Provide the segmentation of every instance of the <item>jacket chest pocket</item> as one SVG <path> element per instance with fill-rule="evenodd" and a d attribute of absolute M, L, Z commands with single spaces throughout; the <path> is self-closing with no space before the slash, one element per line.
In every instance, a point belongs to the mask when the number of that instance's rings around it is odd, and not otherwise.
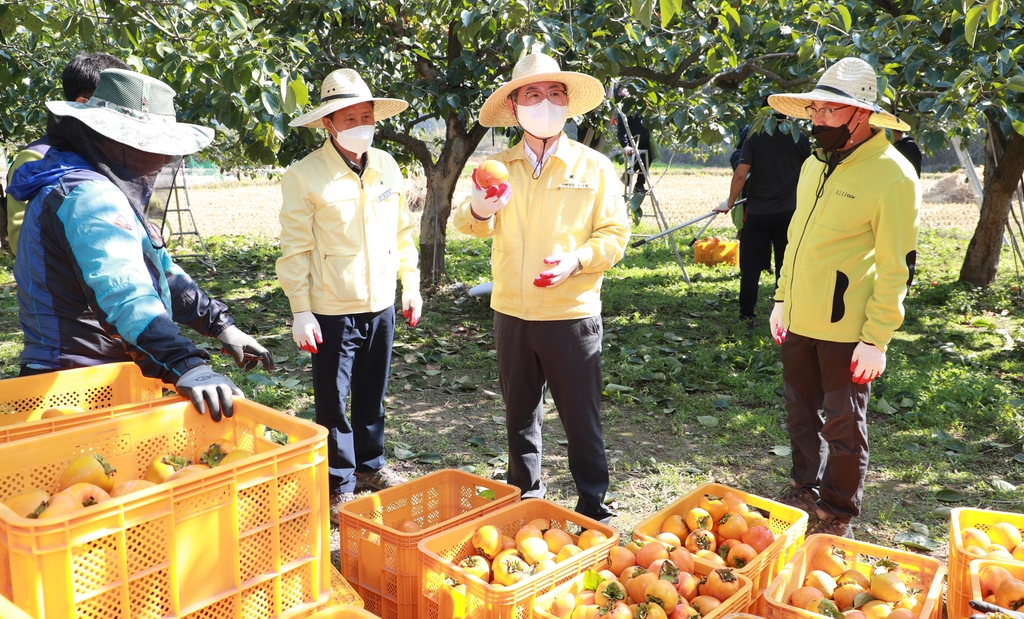
<path fill-rule="evenodd" d="M 863 189 L 855 189 L 837 185 L 827 197 L 823 210 L 816 223 L 821 226 L 838 231 L 852 233 L 863 232 L 871 227 L 871 210 L 863 207 L 871 201 L 864 201 Z"/>
<path fill-rule="evenodd" d="M 551 229 L 557 237 L 575 233 L 584 233 L 588 238 L 592 228 L 592 220 L 597 192 L 596 188 L 581 184 L 582 186 L 571 187 L 561 186 L 553 194 L 549 210 Z"/>
<path fill-rule="evenodd" d="M 314 215 L 316 236 L 316 241 L 322 253 L 328 255 L 353 255 L 359 252 L 362 244 L 363 228 L 363 221 L 361 215 L 361 210 L 356 199 L 340 199 L 327 202 L 318 206 Z"/>

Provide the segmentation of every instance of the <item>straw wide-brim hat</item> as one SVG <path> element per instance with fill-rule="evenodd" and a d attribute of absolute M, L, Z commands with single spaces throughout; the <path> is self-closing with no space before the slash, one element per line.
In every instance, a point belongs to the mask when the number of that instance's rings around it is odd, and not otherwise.
<path fill-rule="evenodd" d="M 569 98 L 568 117 L 575 117 L 590 111 L 600 105 L 605 95 L 604 86 L 595 78 L 581 73 L 562 71 L 556 59 L 541 53 L 532 53 L 526 55 L 517 62 L 512 71 L 512 79 L 495 90 L 486 100 L 479 114 L 480 124 L 490 127 L 519 126 L 518 122 L 506 105 L 505 101 L 512 92 L 521 87 L 532 83 L 552 81 L 565 84 Z"/>
<path fill-rule="evenodd" d="M 873 111 L 868 123 L 877 127 L 903 131 L 909 131 L 909 125 L 883 109 L 877 104 L 877 79 L 874 69 L 864 60 L 854 57 L 848 57 L 840 60 L 825 71 L 812 91 L 799 94 L 774 94 L 769 96 L 768 102 L 771 107 L 788 116 L 800 119 L 811 118 L 806 109 L 813 101 L 823 101 L 859 107 Z"/>
<path fill-rule="evenodd" d="M 396 115 L 405 110 L 409 105 L 406 101 L 390 98 L 373 97 L 368 86 L 355 70 L 349 69 L 339 69 L 332 72 L 324 79 L 321 90 L 319 107 L 291 121 L 289 125 L 295 127 L 302 126 L 312 128 L 322 127 L 320 119 L 340 109 L 365 102 L 373 102 L 374 116 L 376 122 Z"/>
<path fill-rule="evenodd" d="M 46 106 L 55 116 L 75 118 L 104 137 L 145 152 L 173 156 L 189 155 L 203 149 L 211 143 L 215 135 L 214 129 L 176 121 L 173 100 L 175 93 L 171 87 L 160 80 L 132 71 L 112 68 L 101 72 L 99 82 L 91 99 L 85 103 L 70 101 L 47 101 Z"/>

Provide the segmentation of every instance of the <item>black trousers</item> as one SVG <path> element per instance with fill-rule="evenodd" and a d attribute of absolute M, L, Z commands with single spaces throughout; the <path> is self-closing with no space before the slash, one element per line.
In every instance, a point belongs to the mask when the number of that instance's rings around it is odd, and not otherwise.
<path fill-rule="evenodd" d="M 528 321 L 495 312 L 494 327 L 500 384 L 506 407 L 506 422 L 509 452 L 508 483 L 521 488 L 523 498 L 544 498 L 545 486 L 541 477 L 543 404 L 545 383 L 550 390 L 568 441 L 568 466 L 578 491 L 577 512 L 597 520 L 609 518 L 613 513 L 603 504 L 610 480 L 600 421 L 602 320 L 599 316 L 573 320 L 549 321 Z"/>
<path fill-rule="evenodd" d="M 866 413 L 871 384 L 861 385 L 852 382 L 851 357 L 857 343 L 837 343 L 808 338 L 790 331 L 783 342 L 781 352 L 787 417 L 786 421 L 791 440 L 793 465 L 791 473 L 793 481 L 800 486 L 819 490 L 818 507 L 845 523 L 860 514 L 864 482 L 869 461 Z"/>
<path fill-rule="evenodd" d="M 763 270 L 770 270 L 773 248 L 774 252 L 776 283 L 780 274 L 787 242 L 787 231 L 793 212 L 766 214 L 757 214 L 747 211 L 744 223 L 740 253 L 740 266 L 741 278 L 739 299 L 741 316 L 748 317 L 755 316 L 760 275 Z"/>
<path fill-rule="evenodd" d="M 353 492 L 356 484 L 355 471 L 374 471 L 384 467 L 384 427 L 385 417 L 383 401 L 387 390 L 395 325 L 395 310 L 391 307 L 380 312 L 333 316 L 314 314 L 321 327 L 323 339 L 312 359 L 316 422 L 329 430 L 328 447 L 328 463 L 331 493 Z M 346 417 L 346 399 L 351 392 L 350 414 Z"/>

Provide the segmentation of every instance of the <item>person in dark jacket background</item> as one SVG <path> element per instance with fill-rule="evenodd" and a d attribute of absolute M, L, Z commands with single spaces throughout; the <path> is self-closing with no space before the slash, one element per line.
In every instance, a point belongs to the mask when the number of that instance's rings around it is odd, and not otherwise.
<path fill-rule="evenodd" d="M 622 152 L 629 166 L 630 157 L 635 155 L 633 162 L 633 170 L 635 179 L 633 193 L 645 193 L 647 189 L 647 180 L 643 169 L 649 170 L 650 163 L 655 157 L 652 153 L 652 147 L 650 132 L 644 124 L 642 118 L 637 112 L 627 116 L 627 123 L 623 123 L 621 117 L 616 118 L 617 139 L 622 147 Z M 618 90 L 616 94 L 620 102 L 629 95 L 628 90 L 623 88 Z M 640 153 L 635 153 L 633 148 L 629 141 L 626 130 L 627 126 Z M 641 166 L 641 157 L 642 156 L 643 166 Z"/>
<path fill-rule="evenodd" d="M 921 177 L 922 167 L 922 152 L 912 137 L 903 131 L 893 130 L 893 145 L 913 166 L 919 179 Z"/>
<path fill-rule="evenodd" d="M 268 351 L 234 325 L 225 305 L 208 297 L 172 260 L 159 233 L 141 215 L 161 169 L 179 164 L 182 156 L 198 151 L 213 141 L 212 129 L 176 122 L 172 89 L 161 81 L 130 71 L 110 68 L 102 72 L 96 91 L 87 103 L 50 100 L 46 105 L 55 118 L 47 130 L 51 148 L 43 159 L 26 163 L 15 172 L 9 191 L 16 199 L 28 202 L 14 272 L 18 284 L 19 316 L 26 343 L 21 355 L 22 375 L 128 360 L 137 362 L 144 374 L 174 384 L 177 392 L 190 398 L 201 414 L 209 407 L 213 419 L 232 415 L 232 395 L 243 395 L 230 379 L 209 369 L 210 355 L 182 335 L 176 323 L 187 324 L 201 334 L 218 338 L 240 367 L 252 368 L 261 359 L 266 370 L 274 367 Z"/>
<path fill-rule="evenodd" d="M 786 246 L 789 222 L 796 207 L 796 188 L 802 163 L 810 156 L 810 140 L 801 132 L 795 140 L 791 134 L 777 127 L 773 133 L 752 132 L 746 137 L 732 178 L 728 200 L 714 210 L 721 212 L 729 211 L 744 190 L 746 199 L 740 256 L 741 283 L 739 301 L 741 319 L 753 328 L 761 270 L 770 269 L 772 254 L 774 248 L 776 282 L 781 271 Z"/>

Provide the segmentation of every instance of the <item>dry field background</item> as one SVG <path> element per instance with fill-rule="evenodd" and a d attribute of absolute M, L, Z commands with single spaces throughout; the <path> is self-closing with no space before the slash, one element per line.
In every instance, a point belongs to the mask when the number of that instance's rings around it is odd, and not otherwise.
<path fill-rule="evenodd" d="M 248 234 L 276 238 L 280 231 L 278 216 L 281 201 L 279 185 L 276 181 L 258 180 L 220 182 L 214 184 L 193 186 L 188 192 L 197 227 L 203 236 Z M 654 170 L 655 190 L 670 226 L 706 213 L 727 198 L 731 171 L 725 168 L 672 168 L 665 172 Z M 964 173 L 926 174 L 922 182 L 925 194 L 921 216 L 922 227 L 973 231 L 978 221 L 978 210 L 964 181 Z M 469 194 L 469 176 L 465 173 L 457 188 L 454 198 L 456 205 Z M 410 187 L 422 192 L 423 180 L 406 181 Z M 715 224 L 726 225 L 725 217 Z M 176 222 L 170 224 L 177 230 Z"/>

